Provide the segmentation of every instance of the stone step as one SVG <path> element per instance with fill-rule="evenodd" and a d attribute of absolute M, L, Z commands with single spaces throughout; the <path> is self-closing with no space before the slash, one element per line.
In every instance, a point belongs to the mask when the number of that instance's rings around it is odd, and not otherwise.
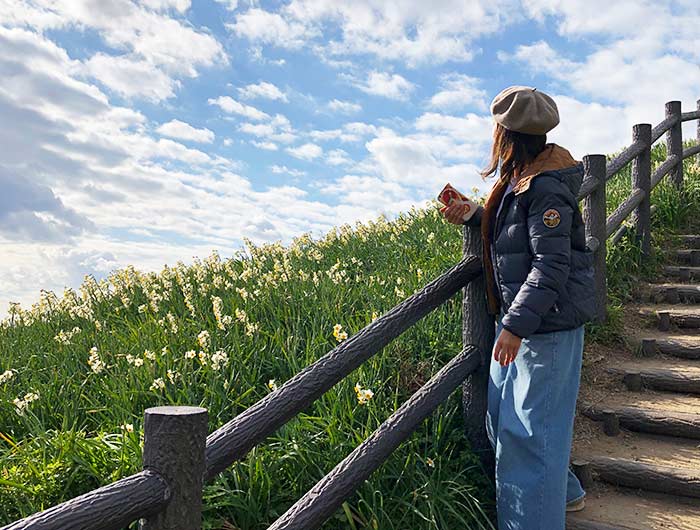
<path fill-rule="evenodd" d="M 633 391 L 638 391 L 644 388 L 665 391 L 700 394 L 700 364 L 672 358 L 660 358 L 636 359 L 632 361 L 626 361 L 616 365 L 608 366 L 607 371 L 617 376 L 627 389 Z"/>
<path fill-rule="evenodd" d="M 598 403 L 582 402 L 580 408 L 581 412 L 586 416 L 596 421 L 604 422 L 603 426 L 607 433 L 610 426 L 619 422 L 619 426 L 633 431 L 696 439 L 700 440 L 700 397 L 686 394 L 674 394 L 645 390 L 641 392 L 632 392 L 626 391 L 607 396 Z"/>
<path fill-rule="evenodd" d="M 696 266 L 680 266 L 668 265 L 663 267 L 664 272 L 669 276 L 676 277 L 685 282 L 700 279 L 700 267 Z"/>
<path fill-rule="evenodd" d="M 586 444 L 578 443 L 573 453 L 575 459 L 578 463 L 587 462 L 595 478 L 616 485 L 675 495 L 696 498 L 700 497 L 700 453 L 697 440 L 678 438 L 638 433 L 623 430 L 617 437 L 603 436 L 596 437 Z"/>
<path fill-rule="evenodd" d="M 673 326 L 686 329 L 696 329 L 700 328 L 700 304 L 689 304 L 685 305 L 675 304 L 651 304 L 639 306 L 638 313 L 644 318 L 651 321 L 663 331 L 667 331 Z"/>
<path fill-rule="evenodd" d="M 585 508 L 581 511 L 567 514 L 566 530 L 700 530 L 700 509 L 697 505 L 697 500 L 687 498 L 636 490 L 597 483 L 587 491 Z"/>
<path fill-rule="evenodd" d="M 645 299 L 657 303 L 662 303 L 664 302 L 672 304 L 689 303 L 696 303 L 700 302 L 700 284 L 670 283 L 666 283 L 656 284 L 650 283 L 643 286 L 643 291 Z"/>

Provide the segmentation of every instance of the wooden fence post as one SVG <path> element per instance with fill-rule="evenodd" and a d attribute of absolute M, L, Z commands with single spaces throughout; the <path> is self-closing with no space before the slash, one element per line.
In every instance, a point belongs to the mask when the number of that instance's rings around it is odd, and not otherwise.
<path fill-rule="evenodd" d="M 597 311 L 595 321 L 602 324 L 606 321 L 607 315 L 606 251 L 606 220 L 607 216 L 606 207 L 606 156 L 601 154 L 585 155 L 583 159 L 585 174 L 584 178 L 595 178 L 596 186 L 592 192 L 584 198 L 582 212 L 585 225 L 586 240 L 594 239 L 598 243 L 594 251 L 594 280 Z"/>
<path fill-rule="evenodd" d="M 143 467 L 159 473 L 166 481 L 171 491 L 170 500 L 164 510 L 140 522 L 140 530 L 200 530 L 202 526 L 202 490 L 205 467 L 205 453 L 208 424 L 208 410 L 198 407 L 176 406 L 151 407 L 145 411 L 143 462 Z"/>
<path fill-rule="evenodd" d="M 683 164 L 682 155 L 683 149 L 682 140 L 681 101 L 670 101 L 665 104 L 665 114 L 666 118 L 677 117 L 678 122 L 667 131 L 666 136 L 667 158 L 675 154 L 678 158 L 679 162 L 669 173 L 669 177 L 676 187 L 681 188 L 683 185 Z"/>
<path fill-rule="evenodd" d="M 697 121 L 696 128 L 696 140 L 698 145 L 700 145 L 700 117 Z M 698 112 L 700 112 L 700 99 L 698 99 L 696 103 L 696 107 Z M 699 152 L 696 156 L 696 160 L 698 165 L 700 165 L 700 154 Z"/>
<path fill-rule="evenodd" d="M 486 473 L 493 479 L 495 462 L 493 451 L 486 434 L 485 421 L 490 360 L 494 342 L 495 326 L 494 318 L 487 311 L 485 278 L 483 274 L 466 285 L 463 292 L 463 343 L 465 347 L 470 344 L 478 348 L 482 356 L 482 364 L 463 382 L 463 410 L 466 435 L 472 449 L 479 457 Z M 482 238 L 479 226 L 465 226 L 463 237 L 463 256 L 469 255 L 482 257 Z"/>
<path fill-rule="evenodd" d="M 632 191 L 638 188 L 644 192 L 644 197 L 638 206 L 634 209 L 632 217 L 635 225 L 635 237 L 640 245 L 643 257 L 648 257 L 651 252 L 650 229 L 650 197 L 651 163 L 651 124 L 637 124 L 633 126 L 633 142 L 641 142 L 645 144 L 645 147 L 638 156 L 633 159 L 631 179 Z"/>

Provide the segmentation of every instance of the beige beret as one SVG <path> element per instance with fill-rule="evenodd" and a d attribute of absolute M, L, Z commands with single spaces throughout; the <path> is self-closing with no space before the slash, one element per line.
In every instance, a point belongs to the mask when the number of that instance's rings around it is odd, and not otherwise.
<path fill-rule="evenodd" d="M 551 97 L 533 87 L 521 86 L 511 86 L 500 92 L 493 100 L 490 108 L 495 121 L 507 129 L 518 132 L 529 134 L 545 134 L 559 123 L 559 116 L 556 104 Z"/>

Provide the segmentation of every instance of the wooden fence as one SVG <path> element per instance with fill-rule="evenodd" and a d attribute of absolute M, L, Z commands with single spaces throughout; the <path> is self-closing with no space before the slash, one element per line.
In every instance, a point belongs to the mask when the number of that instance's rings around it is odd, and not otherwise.
<path fill-rule="evenodd" d="M 238 460 L 394 339 L 455 294 L 463 289 L 463 349 L 364 441 L 270 526 L 269 530 L 311 530 L 319 527 L 462 382 L 466 436 L 487 467 L 493 462 L 484 427 L 489 360 L 495 332 L 494 320 L 487 314 L 481 260 L 480 229 L 465 226 L 462 261 L 342 343 L 273 392 L 208 436 L 207 409 L 183 406 L 150 408 L 145 411 L 143 465 L 142 471 L 8 525 L 0 530 L 118 530 L 139 519 L 142 530 L 191 530 L 201 528 L 202 486 Z M 650 192 L 667 174 L 678 187 L 683 185 L 682 160 L 700 153 L 700 99 L 696 111 L 683 113 L 678 100 L 666 103 L 666 118 L 653 129 L 649 124 L 634 125 L 632 144 L 609 162 L 604 155 L 586 155 L 583 160 L 586 172 L 580 192 L 589 248 L 594 249 L 598 321 L 604 321 L 607 301 L 605 274 L 606 240 L 619 241 L 625 229 L 624 220 L 632 214 L 635 237 L 639 239 L 644 254 L 650 251 Z M 632 162 L 632 193 L 610 216 L 606 216 L 606 182 Z M 650 156 L 651 145 L 665 133 L 668 152 L 666 159 L 652 174 Z M 681 122 L 698 119 L 698 143 L 683 150 Z"/>

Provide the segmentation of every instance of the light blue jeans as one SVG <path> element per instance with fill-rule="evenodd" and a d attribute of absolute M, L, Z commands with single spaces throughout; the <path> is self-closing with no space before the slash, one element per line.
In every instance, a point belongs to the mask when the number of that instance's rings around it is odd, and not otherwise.
<path fill-rule="evenodd" d="M 497 512 L 499 530 L 565 530 L 565 505 L 586 496 L 581 484 L 569 468 L 575 406 L 578 393 L 583 349 L 584 325 L 574 329 L 534 334 L 522 341 L 515 360 L 503 368 L 491 355 L 486 426 L 488 437 L 495 451 L 495 467 Z M 501 314 L 496 323 L 496 339 L 502 329 Z"/>

